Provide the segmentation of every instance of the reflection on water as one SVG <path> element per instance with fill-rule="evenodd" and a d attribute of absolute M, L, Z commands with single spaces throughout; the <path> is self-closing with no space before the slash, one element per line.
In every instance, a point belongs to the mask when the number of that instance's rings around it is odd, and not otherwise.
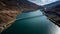
<path fill-rule="evenodd" d="M 40 10 L 36 10 L 36 11 L 25 13 L 22 14 L 17 16 L 17 20 L 20 19 L 32 17 L 41 16 L 43 16 L 43 14 Z"/>
<path fill-rule="evenodd" d="M 7 28 L 7 32 L 6 30 L 3 34 L 60 34 L 60 28 L 54 24 L 49 20 L 48 20 L 46 16 L 44 16 L 40 10 L 36 10 L 38 11 L 26 13 L 22 13 L 22 14 L 17 16 L 17 19 L 15 23 L 8 29 Z M 36 16 L 37 16 L 37 17 L 36 18 Z"/>

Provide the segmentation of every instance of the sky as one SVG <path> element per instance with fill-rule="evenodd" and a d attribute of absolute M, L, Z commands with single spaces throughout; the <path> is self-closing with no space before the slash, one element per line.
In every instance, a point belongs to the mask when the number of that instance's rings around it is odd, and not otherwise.
<path fill-rule="evenodd" d="M 44 5 L 54 2 L 59 1 L 57 0 L 28 0 L 30 1 L 37 4 L 38 5 Z"/>

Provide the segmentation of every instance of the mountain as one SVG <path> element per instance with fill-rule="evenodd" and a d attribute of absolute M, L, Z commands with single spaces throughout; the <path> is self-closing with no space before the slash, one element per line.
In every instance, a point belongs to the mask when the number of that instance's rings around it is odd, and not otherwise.
<path fill-rule="evenodd" d="M 46 8 L 44 12 L 45 14 L 52 22 L 60 27 L 60 1 L 58 1 L 53 3 L 43 6 Z"/>
<path fill-rule="evenodd" d="M 17 14 L 21 13 L 25 11 L 32 11 L 36 10 L 40 8 L 41 7 L 33 3 L 26 0 L 0 0 L 0 33 L 7 28 L 11 26 L 16 19 Z"/>

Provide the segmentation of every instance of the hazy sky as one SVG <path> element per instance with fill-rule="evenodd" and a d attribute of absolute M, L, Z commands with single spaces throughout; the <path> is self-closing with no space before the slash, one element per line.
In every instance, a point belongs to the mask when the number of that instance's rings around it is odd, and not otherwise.
<path fill-rule="evenodd" d="M 35 3 L 39 5 L 44 5 L 54 2 L 59 0 L 28 0 Z"/>

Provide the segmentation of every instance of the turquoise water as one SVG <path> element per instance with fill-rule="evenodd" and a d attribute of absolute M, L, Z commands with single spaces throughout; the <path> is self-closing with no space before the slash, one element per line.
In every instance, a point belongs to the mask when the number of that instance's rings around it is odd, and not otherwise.
<path fill-rule="evenodd" d="M 57 27 L 54 27 L 57 25 L 55 25 L 50 21 L 48 20 L 46 16 L 44 16 L 40 10 L 36 10 L 38 11 L 26 13 L 22 13 L 22 14 L 17 16 L 17 20 L 15 22 L 12 26 L 2 33 L 3 34 L 52 34 L 52 32 L 54 32 Z M 53 30 L 52 31 L 52 29 L 53 29 Z"/>

